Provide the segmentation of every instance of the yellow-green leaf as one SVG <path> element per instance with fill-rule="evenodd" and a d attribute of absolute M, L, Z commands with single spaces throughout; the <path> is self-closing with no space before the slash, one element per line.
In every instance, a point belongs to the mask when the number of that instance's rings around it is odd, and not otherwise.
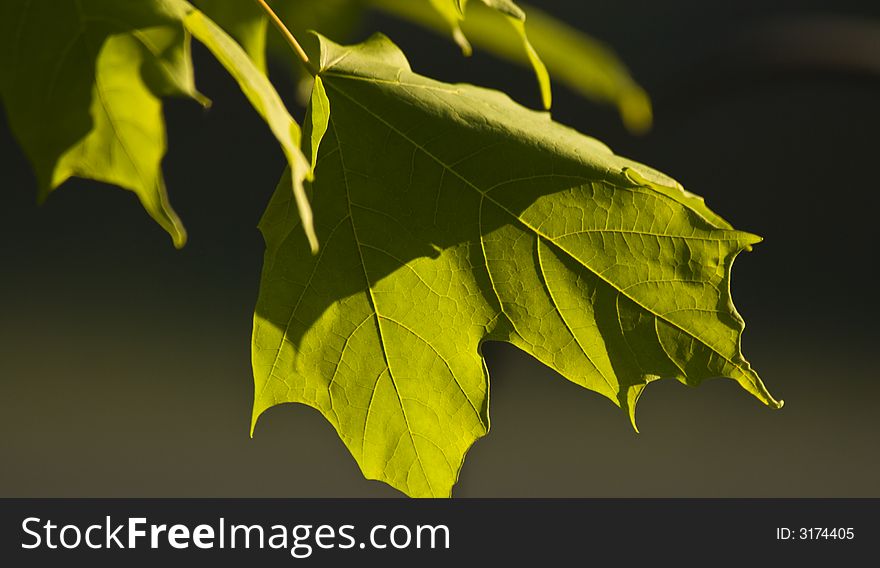
<path fill-rule="evenodd" d="M 199 11 L 195 10 L 185 18 L 186 28 L 202 43 L 210 49 L 214 55 L 236 80 L 253 107 L 265 121 L 281 146 L 292 172 L 291 179 L 291 190 L 302 222 L 302 226 L 312 251 L 318 251 L 318 241 L 314 231 L 312 214 L 304 185 L 305 180 L 311 178 L 312 170 L 308 160 L 303 154 L 301 148 L 301 132 L 299 126 L 291 116 L 278 94 L 264 73 L 256 67 L 242 48 L 216 24 Z"/>
<path fill-rule="evenodd" d="M 302 181 L 311 175 L 311 168 L 300 148 L 300 130 L 263 72 L 222 29 L 183 0 L 144 0 L 133 2 L 110 0 L 77 0 L 69 3 L 49 0 L 11 0 L 0 5 L 0 93 L 12 130 L 34 167 L 41 199 L 73 175 L 118 185 L 135 193 L 148 213 L 172 236 L 175 245 L 181 247 L 187 238 L 182 224 L 169 203 L 161 166 L 167 144 L 161 97 L 176 95 L 189 96 L 207 106 L 208 101 L 195 90 L 188 31 L 198 36 L 233 76 L 280 143 L 294 174 L 292 187 L 312 248 L 317 247 Z"/>
<path fill-rule="evenodd" d="M 253 62 L 262 72 L 266 73 L 266 43 L 268 22 L 263 12 L 254 0 L 197 0 L 194 4 L 212 20 L 230 34 L 241 46 Z"/>
<path fill-rule="evenodd" d="M 317 232 L 324 245 L 317 256 L 310 254 L 293 215 L 286 173 L 260 224 L 267 246 L 254 326 L 253 359 L 255 378 L 254 424 L 265 409 L 291 401 L 316 407 L 334 427 L 368 478 L 381 480 L 412 496 L 449 496 L 467 451 L 489 429 L 489 376 L 481 354 L 483 341 L 509 341 L 577 384 L 608 397 L 634 420 L 636 402 L 648 383 L 664 376 L 694 385 L 709 377 L 730 377 L 768 406 L 779 407 L 739 349 L 743 323 L 733 306 L 729 290 L 733 259 L 761 239 L 733 228 L 695 196 L 661 173 L 616 155 L 601 143 L 552 121 L 548 114 L 527 110 L 500 93 L 468 85 L 440 83 L 412 72 L 403 54 L 383 35 L 347 48 L 322 38 L 310 57 L 317 63 L 330 110 L 327 130 L 319 149 L 313 193 Z"/>
<path fill-rule="evenodd" d="M 184 228 L 169 203 L 160 164 L 167 146 L 160 96 L 181 95 L 200 98 L 195 89 L 187 35 L 180 21 L 187 7 L 181 2 L 121 2 L 114 0 L 81 0 L 74 2 L 8 0 L 0 5 L 0 93 L 12 130 L 34 167 L 41 199 L 72 176 L 85 177 L 117 185 L 135 193 L 148 213 L 171 235 L 176 246 L 182 246 L 187 238 Z"/>

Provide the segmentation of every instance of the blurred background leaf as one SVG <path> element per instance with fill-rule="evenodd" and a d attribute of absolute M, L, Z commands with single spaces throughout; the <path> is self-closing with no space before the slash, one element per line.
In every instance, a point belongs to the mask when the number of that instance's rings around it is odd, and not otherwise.
<path fill-rule="evenodd" d="M 560 82 L 580 94 L 599 103 L 613 104 L 617 107 L 627 128 L 634 132 L 645 132 L 652 124 L 652 113 L 650 101 L 646 93 L 634 80 L 626 67 L 610 48 L 597 40 L 536 8 L 523 4 L 523 8 L 527 14 L 526 27 L 531 43 L 546 65 L 553 80 Z M 481 2 L 468 4 L 467 16 L 461 23 L 462 31 L 472 44 L 501 58 L 526 66 L 532 64 L 527 52 L 522 49 L 522 38 L 513 27 Z M 408 0 L 369 0 L 375 8 L 442 34 L 449 33 L 449 16 L 435 10 L 427 3 Z"/>
<path fill-rule="evenodd" d="M 462 28 L 462 22 L 468 20 L 475 12 L 467 6 L 476 6 L 482 22 L 479 26 L 474 25 L 478 32 L 497 38 L 501 38 L 504 50 L 509 50 L 509 59 L 531 66 L 535 72 L 541 92 L 542 103 L 545 109 L 549 109 L 552 101 L 552 93 L 550 77 L 546 66 L 530 41 L 526 29 L 524 11 L 510 0 L 480 0 L 469 5 L 466 0 L 431 0 L 427 2 L 408 2 L 404 0 L 385 0 L 373 3 L 379 8 L 417 23 L 423 23 L 432 28 L 436 28 L 436 20 L 438 15 L 443 23 L 437 28 L 442 33 L 450 33 L 453 39 L 460 47 L 465 56 L 472 55 L 472 46 Z M 510 42 L 511 32 L 515 32 L 516 41 Z M 504 52 L 490 49 L 498 54 Z"/>

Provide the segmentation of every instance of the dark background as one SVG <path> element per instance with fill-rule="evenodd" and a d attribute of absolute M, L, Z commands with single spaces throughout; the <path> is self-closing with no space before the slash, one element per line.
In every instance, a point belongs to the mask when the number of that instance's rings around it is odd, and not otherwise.
<path fill-rule="evenodd" d="M 880 63 L 871 74 L 824 61 L 790 66 L 767 51 L 766 30 L 805 16 L 825 18 L 827 32 L 799 36 L 794 54 L 842 50 L 853 35 L 839 32 L 842 17 L 880 24 L 877 1 L 743 2 L 599 0 L 539 2 L 539 6 L 612 45 L 655 99 L 656 124 L 647 136 L 628 135 L 613 111 L 593 104 L 556 85 L 554 117 L 608 143 L 617 151 L 676 177 L 737 227 L 763 235 L 766 241 L 736 262 L 733 285 L 735 303 L 748 323 L 743 350 L 785 409 L 771 412 L 730 381 L 709 381 L 696 390 L 666 380 L 651 385 L 639 406 L 639 436 L 607 400 L 573 385 L 507 345 L 487 349 L 492 383 L 492 431 L 469 452 L 455 496 L 879 496 L 877 345 L 876 234 L 880 116 Z M 394 496 L 398 492 L 364 478 L 329 424 L 309 407 L 284 405 L 265 413 L 252 440 L 248 436 L 252 390 L 249 343 L 263 247 L 256 225 L 284 165 L 279 148 L 232 81 L 201 48 L 194 49 L 199 88 L 215 101 L 208 113 L 189 101 L 170 101 L 166 106 L 170 142 L 165 171 L 172 202 L 189 230 L 190 242 L 181 252 L 143 212 L 133 194 L 89 181 L 72 180 L 37 208 L 34 179 L 4 120 L 0 125 L 0 496 Z M 415 70 L 445 80 L 470 82 L 502 89 L 531 107 L 539 101 L 531 73 L 482 54 L 464 60 L 452 42 L 399 22 L 373 15 L 363 27 L 361 37 L 379 28 L 404 48 Z M 854 54 L 861 60 L 880 59 L 880 31 Z M 279 90 L 292 93 L 291 83 L 275 72 Z"/>

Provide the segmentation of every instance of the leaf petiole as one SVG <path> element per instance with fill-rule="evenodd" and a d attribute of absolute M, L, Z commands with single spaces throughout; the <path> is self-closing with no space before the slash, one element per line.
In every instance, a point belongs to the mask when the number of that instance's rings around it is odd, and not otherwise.
<path fill-rule="evenodd" d="M 255 0 L 260 7 L 266 14 L 274 25 L 283 36 L 302 62 L 311 75 L 317 75 L 318 70 L 311 62 L 305 51 L 291 32 L 275 12 L 268 4 L 265 0 Z"/>

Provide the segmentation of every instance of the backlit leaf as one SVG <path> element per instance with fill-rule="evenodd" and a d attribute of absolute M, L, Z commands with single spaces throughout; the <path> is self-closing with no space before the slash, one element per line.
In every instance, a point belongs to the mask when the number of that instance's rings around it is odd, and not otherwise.
<path fill-rule="evenodd" d="M 617 156 L 599 142 L 552 121 L 548 115 L 523 108 L 501 93 L 466 85 L 441 83 L 413 73 L 402 53 L 383 35 L 348 48 L 323 39 L 309 57 L 318 63 L 326 104 L 313 105 L 310 124 L 329 125 L 320 144 L 312 194 L 321 251 L 312 256 L 294 214 L 286 174 L 260 223 L 267 247 L 252 340 L 255 383 L 254 423 L 267 408 L 292 401 L 316 407 L 335 428 L 367 477 L 381 480 L 412 496 L 449 496 L 468 448 L 489 429 L 489 376 L 481 354 L 483 341 L 509 341 L 578 385 L 604 395 L 635 420 L 635 404 L 649 382 L 666 376 L 694 386 L 708 377 L 729 377 L 768 406 L 779 406 L 740 352 L 742 321 L 733 306 L 729 290 L 733 259 L 761 239 L 733 228 L 673 180 L 649 168 Z M 307 141 L 321 137 L 307 130 Z M 317 116 L 329 108 L 327 121 Z"/>

